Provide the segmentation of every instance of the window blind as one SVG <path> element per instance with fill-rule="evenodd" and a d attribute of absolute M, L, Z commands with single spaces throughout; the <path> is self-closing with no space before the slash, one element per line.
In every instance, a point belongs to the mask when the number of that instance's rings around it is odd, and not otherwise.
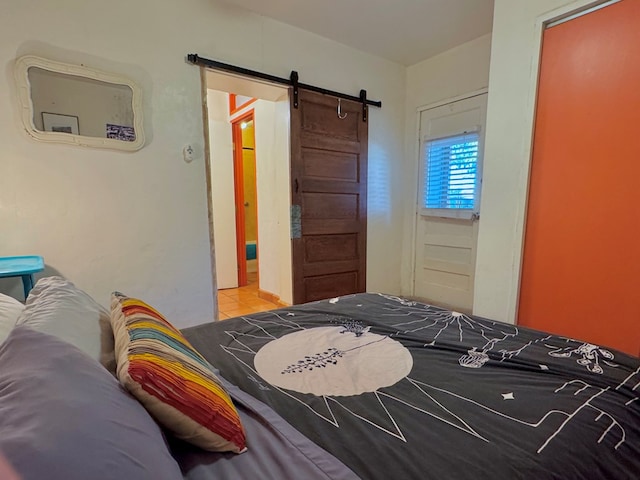
<path fill-rule="evenodd" d="M 475 209 L 477 182 L 477 168 L 479 136 L 478 131 L 444 138 L 426 141 L 425 155 L 423 207 L 433 209 Z"/>

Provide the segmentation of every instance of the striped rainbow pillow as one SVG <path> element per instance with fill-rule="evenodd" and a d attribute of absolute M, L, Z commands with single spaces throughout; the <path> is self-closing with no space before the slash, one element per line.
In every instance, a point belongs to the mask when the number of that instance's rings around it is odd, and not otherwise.
<path fill-rule="evenodd" d="M 228 451 L 240 453 L 246 450 L 245 432 L 231 399 L 212 370 L 211 366 L 171 324 L 157 311 L 142 301 L 113 292 L 111 306 L 111 322 L 114 333 L 118 378 L 125 388 L 131 392 L 160 423 L 170 430 L 179 438 L 210 451 Z"/>

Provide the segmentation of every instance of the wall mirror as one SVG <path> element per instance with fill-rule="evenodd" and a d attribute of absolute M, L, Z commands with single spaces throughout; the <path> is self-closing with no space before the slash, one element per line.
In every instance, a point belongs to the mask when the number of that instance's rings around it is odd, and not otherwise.
<path fill-rule="evenodd" d="M 143 147 L 145 140 L 143 128 L 141 91 L 135 82 L 125 77 L 82 66 L 63 63 L 29 55 L 19 58 L 16 62 L 15 75 L 21 107 L 21 117 L 27 131 L 35 140 L 118 150 L 134 151 Z"/>

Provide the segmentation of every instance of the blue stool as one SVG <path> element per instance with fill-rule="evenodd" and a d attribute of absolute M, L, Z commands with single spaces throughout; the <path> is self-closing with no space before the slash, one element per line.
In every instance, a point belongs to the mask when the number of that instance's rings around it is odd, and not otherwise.
<path fill-rule="evenodd" d="M 0 257 L 0 277 L 14 277 L 19 276 L 22 278 L 25 301 L 33 285 L 33 273 L 39 272 L 44 270 L 44 261 L 42 256 L 37 256 L 22 256 Z"/>

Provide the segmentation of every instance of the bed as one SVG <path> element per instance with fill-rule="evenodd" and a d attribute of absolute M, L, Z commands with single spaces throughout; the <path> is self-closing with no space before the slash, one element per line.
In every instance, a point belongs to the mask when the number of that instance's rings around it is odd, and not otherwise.
<path fill-rule="evenodd" d="M 222 377 L 278 413 L 290 425 L 350 469 L 360 479 L 415 478 L 509 478 L 586 478 L 627 479 L 640 478 L 640 359 L 607 348 L 487 320 L 388 295 L 358 294 L 203 325 L 183 330 L 187 338 L 219 370 Z M 193 452 L 181 451 L 177 457 L 190 467 L 184 471 L 186 478 L 209 478 L 201 472 Z"/>
<path fill-rule="evenodd" d="M 132 437 L 150 426 L 127 430 L 124 441 L 155 446 L 134 459 L 129 451 L 124 457 L 140 474 L 95 476 L 91 478 L 161 478 L 148 473 L 153 469 L 165 472 L 165 477 L 193 480 L 234 479 L 330 479 L 334 480 L 443 478 L 460 479 L 496 478 L 501 479 L 636 479 L 640 477 L 640 359 L 604 347 L 458 313 L 395 296 L 369 293 L 346 296 L 201 325 L 181 331 L 193 346 L 212 365 L 234 403 L 246 432 L 246 453 L 207 452 L 165 433 L 166 453 L 155 431 L 142 440 Z M 60 325 L 92 318 L 93 332 L 73 330 L 74 338 L 60 334 L 60 327 L 41 320 L 30 323 L 77 345 L 91 337 L 94 344 L 80 349 L 96 351 L 96 336 L 104 335 L 104 313 L 87 296 L 64 287 L 66 303 L 84 295 L 77 306 L 46 310 Z M 81 360 L 67 351 L 30 373 L 52 369 L 27 385 L 29 392 L 48 380 L 57 387 Z M 0 449 L 31 464 L 34 459 L 3 439 L 6 426 L 0 415 Z M 9 348 L 0 344 L 0 412 L 7 413 L 2 387 L 10 384 L 3 377 Z M 54 416 L 55 408 L 32 407 L 49 431 L 48 419 Z M 49 338 L 43 352 L 64 346 Z M 23 369 L 31 355 L 13 358 Z M 106 372 L 97 372 L 98 362 L 89 375 L 113 377 Z M 100 457 L 90 459 L 93 465 L 107 456 L 102 445 Z M 121 410 L 137 407 L 120 398 Z M 48 478 L 84 478 L 51 474 Z M 63 368 L 55 367 L 56 359 L 65 362 Z M 77 454 L 70 455 L 68 465 L 76 461 Z M 108 357 L 102 363 L 109 366 L 114 358 Z"/>

